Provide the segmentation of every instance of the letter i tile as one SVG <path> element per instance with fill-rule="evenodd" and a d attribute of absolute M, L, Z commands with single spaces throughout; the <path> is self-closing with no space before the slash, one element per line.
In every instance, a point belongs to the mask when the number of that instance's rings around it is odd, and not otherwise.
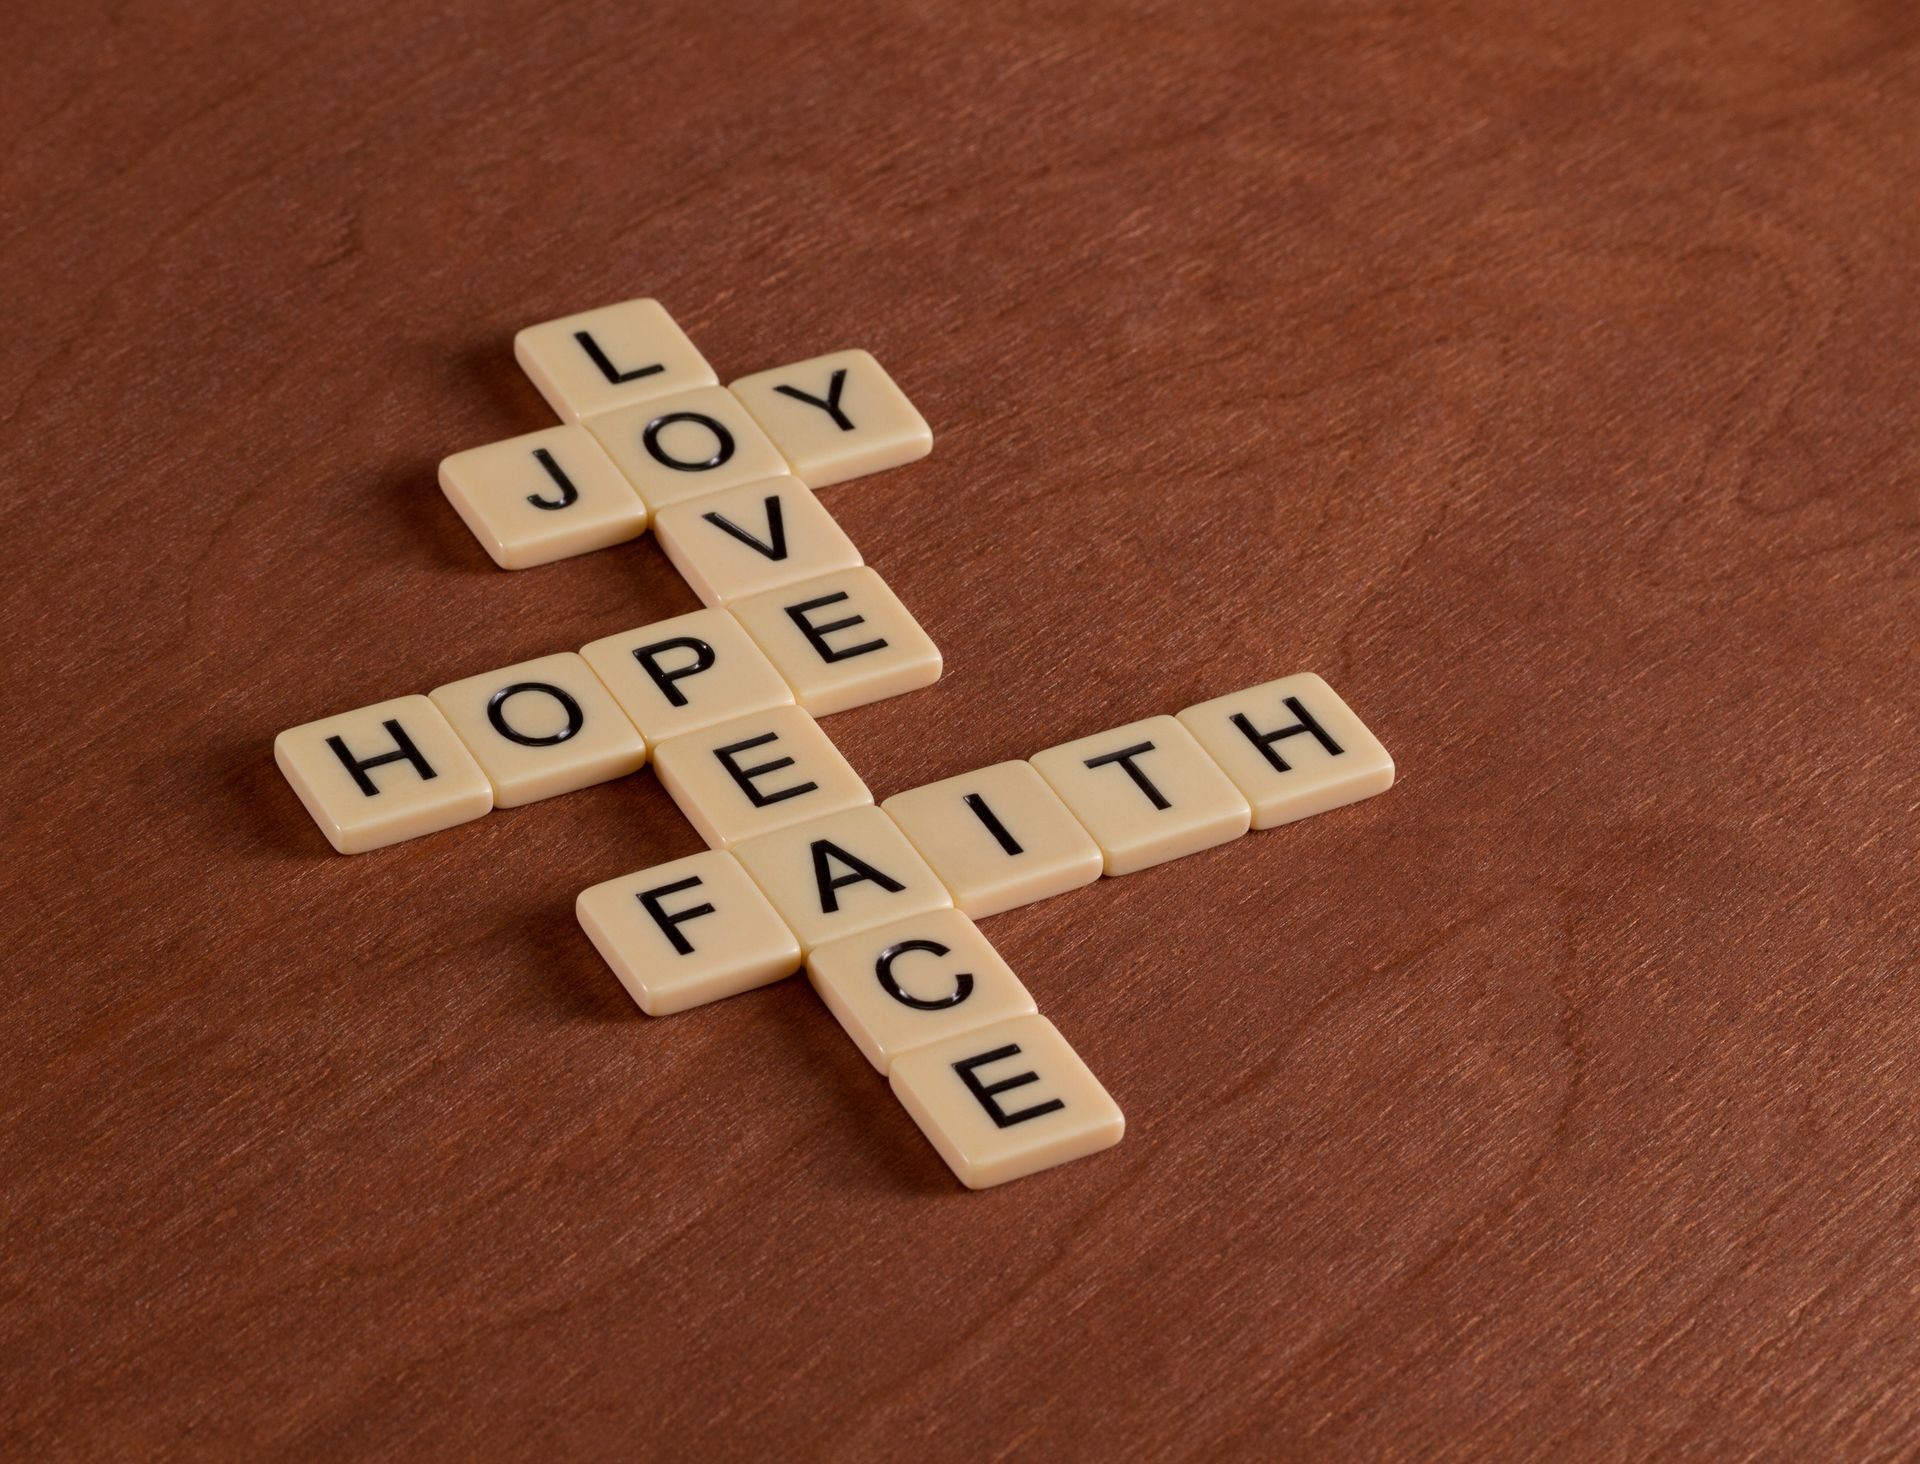
<path fill-rule="evenodd" d="M 990 1025 L 904 1052 L 893 1062 L 888 1076 L 893 1092 L 956 1176 L 970 1189 L 988 1188 L 1113 1146 L 1124 1134 L 1122 1111 L 1055 1027 L 1044 1018 L 1033 1014 Z"/>

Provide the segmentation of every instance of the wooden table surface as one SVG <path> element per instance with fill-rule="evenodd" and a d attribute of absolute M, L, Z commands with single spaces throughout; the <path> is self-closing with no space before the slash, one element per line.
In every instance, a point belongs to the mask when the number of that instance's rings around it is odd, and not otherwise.
<path fill-rule="evenodd" d="M 1024 6 L 169 5 L 143 0 L 23 13 L 7 89 L 4 393 L 14 465 L 5 581 L 8 1024 L 0 1084 L 0 1446 L 11 1458 L 211 1455 L 1036 1459 L 1511 1456 L 1866 1458 L 1920 1450 L 1920 998 L 1915 995 L 1920 703 L 1920 17 L 1905 0 Z M 271 762 L 278 729 L 695 608 L 652 539 L 516 575 L 495 570 L 435 487 L 442 455 L 550 423 L 509 347 L 521 325 L 640 294 L 663 300 L 725 378 L 847 345 L 873 349 L 934 425 L 933 457 L 822 497 L 946 653 L 938 686 L 825 722 L 878 797 L 1299 669 L 1324 673 L 1396 755 L 1401 781 L 1386 797 L 991 920 L 986 930 L 1129 1115 L 1119 1149 L 989 1193 L 962 1192 L 802 980 L 661 1021 L 642 1017 L 575 926 L 576 891 L 700 846 L 649 773 L 355 859 L 331 854 Z"/>

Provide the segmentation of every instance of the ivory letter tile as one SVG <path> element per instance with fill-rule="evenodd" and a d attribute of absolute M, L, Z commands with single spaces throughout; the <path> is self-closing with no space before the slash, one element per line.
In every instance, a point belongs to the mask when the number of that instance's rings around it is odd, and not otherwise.
<path fill-rule="evenodd" d="M 478 818 L 494 806 L 493 791 L 483 771 L 433 703 L 426 697 L 412 694 L 282 731 L 273 744 L 276 763 L 333 847 L 343 855 L 363 852 Z"/>
<path fill-rule="evenodd" d="M 1029 759 L 1101 847 L 1108 876 L 1127 874 L 1231 840 L 1248 832 L 1251 810 L 1244 796 L 1176 719 L 1161 715 L 1047 750 Z"/>
<path fill-rule="evenodd" d="M 738 844 L 734 852 L 807 950 L 890 920 L 952 905 L 948 892 L 890 819 L 877 808 L 866 806 L 828 815 Z"/>
<path fill-rule="evenodd" d="M 1113 1146 L 1124 1134 L 1124 1117 L 1115 1102 L 1051 1023 L 1035 1014 L 1016 1018 L 905 1052 L 893 1061 L 888 1078 L 893 1092 L 961 1182 L 973 1190 L 994 1186 Z"/>
<path fill-rule="evenodd" d="M 493 787 L 496 807 L 515 807 L 632 773 L 644 765 L 647 745 L 639 732 L 582 657 L 566 651 L 444 685 L 430 692 L 431 699 L 480 764 Z"/>
<path fill-rule="evenodd" d="M 942 674 L 941 652 L 876 572 L 865 566 L 841 571 L 738 601 L 729 606 L 793 688 L 800 706 L 821 717 L 929 685 Z"/>
<path fill-rule="evenodd" d="M 587 426 L 654 514 L 668 504 L 719 492 L 750 482 L 789 476 L 789 465 L 738 400 L 723 388 L 712 387 L 678 393 L 591 418 Z"/>
<path fill-rule="evenodd" d="M 498 566 L 520 570 L 622 542 L 638 536 L 648 524 L 645 505 L 589 432 L 575 425 L 563 425 L 454 454 L 440 462 L 439 483 L 446 497 Z"/>
<path fill-rule="evenodd" d="M 662 1016 L 768 984 L 796 972 L 801 962 L 799 943 L 737 861 L 725 852 L 709 851 L 593 886 L 580 894 L 575 905 L 580 924 L 637 1004 L 650 1015 Z"/>
<path fill-rule="evenodd" d="M 1395 772 L 1393 760 L 1375 737 L 1318 674 L 1304 672 L 1193 706 L 1178 714 L 1180 720 L 1253 805 L 1253 828 L 1265 829 L 1313 815 L 1383 792 L 1391 786 Z"/>
<path fill-rule="evenodd" d="M 781 706 L 668 739 L 654 749 L 654 768 L 664 788 L 710 846 L 727 850 L 744 840 L 872 801 L 865 784 L 808 714 L 794 706 Z"/>
<path fill-rule="evenodd" d="M 655 537 L 671 562 L 707 606 L 717 606 L 863 563 L 854 545 L 808 489 L 793 477 L 758 482 L 664 507 L 655 523 Z"/>
<path fill-rule="evenodd" d="M 702 610 L 589 643 L 580 653 L 651 745 L 724 721 L 794 702 L 793 694 L 785 681 L 735 619 L 722 610 Z"/>
<path fill-rule="evenodd" d="M 562 420 L 576 423 L 610 410 L 689 389 L 714 386 L 718 378 L 665 309 L 652 299 L 640 298 L 523 328 L 515 337 L 515 358 Z"/>
<path fill-rule="evenodd" d="M 816 947 L 806 960 L 810 979 L 822 999 L 875 1068 L 884 1074 L 895 1059 L 908 1049 L 1036 1010 L 1032 997 L 970 919 L 956 910 L 941 908 L 911 916 Z"/>
<path fill-rule="evenodd" d="M 893 817 L 953 895 L 957 908 L 976 919 L 1085 886 L 1099 878 L 1104 864 L 1099 846 L 1029 763 L 1011 761 L 893 795 L 880 806 Z"/>
<path fill-rule="evenodd" d="M 730 385 L 791 463 L 798 478 L 817 489 L 916 460 L 930 453 L 933 438 L 926 422 L 876 360 L 865 350 L 846 350 L 739 379 Z"/>

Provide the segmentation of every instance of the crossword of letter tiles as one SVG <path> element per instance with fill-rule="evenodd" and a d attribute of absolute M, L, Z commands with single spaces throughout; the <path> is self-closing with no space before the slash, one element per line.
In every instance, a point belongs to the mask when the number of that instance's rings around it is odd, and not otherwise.
<path fill-rule="evenodd" d="M 814 719 L 932 683 L 943 671 L 939 649 L 809 491 L 914 461 L 931 450 L 928 425 L 870 353 L 846 350 L 718 384 L 714 372 L 657 301 L 633 300 L 526 328 L 514 354 L 564 424 L 451 455 L 440 466 L 441 490 L 500 568 L 523 569 L 633 539 L 651 524 L 667 555 L 708 609 L 290 729 L 275 739 L 275 762 L 336 851 L 359 853 L 639 770 L 646 761 L 710 850 L 592 886 L 575 903 L 581 928 L 643 1012 L 661 1017 L 806 971 L 817 993 L 963 1185 L 982 1189 L 1112 1146 L 1125 1130 L 1121 1111 L 972 921 L 1365 798 L 1392 785 L 1394 764 L 1373 734 L 1319 676 L 1298 674 L 892 796 L 880 807 Z"/>

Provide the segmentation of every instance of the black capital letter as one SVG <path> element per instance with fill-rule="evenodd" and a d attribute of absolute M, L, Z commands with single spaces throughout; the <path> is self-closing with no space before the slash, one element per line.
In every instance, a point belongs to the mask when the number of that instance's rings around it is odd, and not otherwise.
<path fill-rule="evenodd" d="M 715 661 L 715 654 L 710 644 L 695 637 L 676 637 L 633 649 L 632 656 L 652 679 L 672 706 L 681 707 L 688 705 L 688 697 L 673 684 L 680 680 L 711 668 Z M 677 649 L 691 650 L 694 658 L 690 664 L 675 670 L 665 670 L 658 664 L 659 653 Z"/>
<path fill-rule="evenodd" d="M 575 339 L 610 384 L 620 384 L 664 371 L 664 364 L 655 363 L 622 372 L 612 364 L 590 332 L 584 330 L 573 333 Z"/>
<path fill-rule="evenodd" d="M 550 746 L 569 740 L 582 729 L 584 715 L 576 700 L 563 689 L 546 683 L 522 682 L 499 689 L 490 697 L 487 707 L 487 718 L 498 733 L 509 740 L 524 746 Z M 567 717 L 567 725 L 557 733 L 541 736 L 528 736 L 511 727 L 505 717 L 505 704 L 517 694 L 536 692 L 550 696 L 561 706 Z"/>
<path fill-rule="evenodd" d="M 684 956 L 693 953 L 694 946 L 678 929 L 679 925 L 700 917 L 716 913 L 715 907 L 709 902 L 677 912 L 667 912 L 661 897 L 700 886 L 703 882 L 699 876 L 690 877 L 636 895 L 637 900 L 658 925 L 677 954 Z"/>
<path fill-rule="evenodd" d="M 352 755 L 341 737 L 335 734 L 326 738 L 326 743 L 343 764 L 363 794 L 370 797 L 378 794 L 380 789 L 367 774 L 367 770 L 402 760 L 410 762 L 422 780 L 431 780 L 438 776 L 397 720 L 387 718 L 381 725 L 395 740 L 395 750 L 361 760 Z"/>
<path fill-rule="evenodd" d="M 822 839 L 811 842 L 811 853 L 822 914 L 836 913 L 839 908 L 837 891 L 843 887 L 862 882 L 873 882 L 888 893 L 899 893 L 905 888 L 902 883 L 828 840 Z M 830 871 L 835 858 L 851 871 L 846 875 L 834 876 Z"/>
<path fill-rule="evenodd" d="M 692 412 L 677 412 L 654 418 L 643 432 L 643 444 L 648 453 L 664 467 L 685 472 L 700 472 L 720 467 L 730 460 L 735 450 L 735 439 L 723 424 L 704 414 Z M 660 435 L 665 427 L 681 421 L 700 423 L 711 432 L 715 440 L 715 451 L 706 460 L 682 460 L 668 456 L 660 442 Z"/>
<path fill-rule="evenodd" d="M 864 617 L 857 614 L 825 625 L 815 625 L 806 618 L 808 612 L 849 599 L 848 592 L 840 591 L 795 605 L 784 607 L 785 612 L 825 662 L 829 664 L 886 648 L 889 642 L 881 638 L 853 646 L 834 648 L 826 640 L 827 634 L 865 623 Z"/>
<path fill-rule="evenodd" d="M 841 431 L 853 431 L 855 424 L 844 414 L 839 405 L 847 373 L 846 368 L 839 368 L 832 371 L 828 395 L 824 399 L 813 396 L 795 387 L 779 384 L 774 390 L 791 398 L 819 408 L 828 413 Z"/>
<path fill-rule="evenodd" d="M 963 804 L 972 811 L 1008 856 L 1017 856 L 1024 852 L 1023 848 L 989 807 L 981 795 L 971 793 L 963 796 Z"/>
<path fill-rule="evenodd" d="M 1160 791 L 1134 763 L 1133 759 L 1153 750 L 1155 746 L 1151 741 L 1086 760 L 1085 765 L 1090 769 L 1113 763 L 1121 764 L 1133 781 L 1148 798 L 1156 809 L 1163 811 L 1172 806 Z"/>
<path fill-rule="evenodd" d="M 1030 1071 L 1016 1077 L 984 1085 L 975 1073 L 977 1068 L 1020 1054 L 1021 1050 L 1017 1044 L 1010 1045 L 951 1064 L 962 1082 L 979 1102 L 998 1127 L 1002 1129 L 1066 1108 L 1063 1100 L 1054 1098 L 1018 1112 L 1008 1113 L 994 1100 L 997 1094 L 1038 1081 L 1038 1074 Z"/>
<path fill-rule="evenodd" d="M 568 476 L 559 466 L 549 450 L 542 448 L 533 450 L 532 455 L 557 485 L 560 491 L 560 499 L 556 502 L 534 494 L 527 495 L 527 501 L 537 508 L 548 510 L 558 510 L 569 506 L 578 500 L 578 492 Z"/>
<path fill-rule="evenodd" d="M 974 986 L 974 976 L 969 972 L 956 972 L 954 990 L 946 996 L 935 999 L 922 999 L 905 992 L 892 973 L 892 967 L 899 956 L 912 951 L 923 951 L 938 957 L 950 954 L 950 948 L 940 942 L 924 939 L 910 939 L 890 945 L 877 958 L 875 972 L 880 985 L 894 999 L 916 1010 L 931 1011 L 954 1007 L 969 998 Z"/>
<path fill-rule="evenodd" d="M 777 494 L 767 496 L 764 502 L 768 525 L 768 539 L 764 542 L 715 511 L 701 515 L 708 522 L 773 561 L 784 560 L 788 555 L 784 526 L 782 502 Z"/>
<path fill-rule="evenodd" d="M 810 781 L 771 793 L 764 793 L 751 781 L 756 777 L 794 765 L 793 757 L 783 757 L 749 768 L 742 769 L 734 760 L 736 754 L 777 740 L 778 733 L 768 732 L 750 739 L 714 749 L 714 755 L 746 795 L 755 808 L 763 808 L 777 802 L 813 791 L 818 787 L 817 783 Z"/>
<path fill-rule="evenodd" d="M 1290 765 L 1273 749 L 1273 743 L 1291 736 L 1310 733 L 1331 756 L 1342 755 L 1343 749 L 1319 724 L 1296 697 L 1287 696 L 1283 703 L 1299 720 L 1296 724 L 1270 732 L 1259 732 L 1244 713 L 1235 713 L 1230 720 L 1253 744 L 1277 772 L 1291 771 Z"/>

